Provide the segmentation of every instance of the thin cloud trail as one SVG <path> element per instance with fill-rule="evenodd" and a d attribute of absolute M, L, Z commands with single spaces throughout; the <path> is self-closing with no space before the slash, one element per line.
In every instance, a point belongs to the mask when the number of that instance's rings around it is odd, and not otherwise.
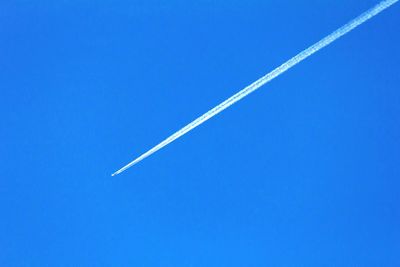
<path fill-rule="evenodd" d="M 163 141 L 111 175 L 114 176 L 124 171 L 151 155 L 162 148 L 185 134 L 224 110 L 248 95 L 294 66 L 321 49 L 325 47 L 381 12 L 400 0 L 384 0 L 372 8 L 362 14 L 343 26 L 308 48 L 304 50 L 281 65 L 267 74 L 246 87 L 220 104 L 199 117 Z"/>

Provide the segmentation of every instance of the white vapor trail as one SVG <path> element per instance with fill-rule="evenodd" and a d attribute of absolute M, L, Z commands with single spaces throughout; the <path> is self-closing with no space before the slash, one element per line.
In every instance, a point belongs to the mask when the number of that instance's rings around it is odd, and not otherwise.
<path fill-rule="evenodd" d="M 343 26 L 308 48 L 304 50 L 281 65 L 267 74 L 246 87 L 220 104 L 213 108 L 190 123 L 175 133 L 128 164 L 111 175 L 114 176 L 122 172 L 136 164 L 185 134 L 224 110 L 256 90 L 262 86 L 310 56 L 321 49 L 325 47 L 381 12 L 400 0 L 384 0 L 372 8 L 362 14 Z"/>

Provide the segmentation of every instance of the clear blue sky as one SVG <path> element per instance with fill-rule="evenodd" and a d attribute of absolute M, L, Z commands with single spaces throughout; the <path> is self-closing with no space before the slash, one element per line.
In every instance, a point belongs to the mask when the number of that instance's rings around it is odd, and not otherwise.
<path fill-rule="evenodd" d="M 2 0 L 0 6 L 0 266 L 230 266 L 399 266 L 400 236 L 400 34 L 400 4 L 394 6 L 289 71 L 236 105 L 121 175 L 112 178 L 110 174 L 193 119 L 375 4 L 379 0 L 281 1 L 248 0 L 244 1 L 148 1 L 40 1 Z"/>

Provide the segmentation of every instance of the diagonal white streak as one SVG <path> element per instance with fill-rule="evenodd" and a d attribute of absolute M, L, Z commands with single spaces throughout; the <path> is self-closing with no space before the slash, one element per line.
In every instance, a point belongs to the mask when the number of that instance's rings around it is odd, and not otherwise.
<path fill-rule="evenodd" d="M 175 133 L 128 164 L 111 175 L 114 176 L 124 171 L 162 148 L 185 134 L 224 110 L 248 95 L 294 66 L 321 49 L 327 46 L 339 38 L 357 27 L 371 18 L 378 14 L 398 1 L 399 0 L 384 0 L 375 6 L 327 36 L 321 40 L 290 59 L 275 69 L 243 89 L 223 102 L 199 117 Z"/>

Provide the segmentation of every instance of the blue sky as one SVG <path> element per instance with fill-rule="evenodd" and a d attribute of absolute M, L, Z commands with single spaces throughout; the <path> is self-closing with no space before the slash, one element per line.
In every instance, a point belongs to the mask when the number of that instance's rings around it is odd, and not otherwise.
<path fill-rule="evenodd" d="M 398 266 L 400 243 L 400 118 L 400 65 L 399 4 L 392 7 L 200 127 L 119 176 L 111 178 L 110 174 L 193 119 L 361 13 L 376 4 L 377 0 L 287 1 L 5 1 L 0 2 L 0 168 L 0 266 Z"/>

